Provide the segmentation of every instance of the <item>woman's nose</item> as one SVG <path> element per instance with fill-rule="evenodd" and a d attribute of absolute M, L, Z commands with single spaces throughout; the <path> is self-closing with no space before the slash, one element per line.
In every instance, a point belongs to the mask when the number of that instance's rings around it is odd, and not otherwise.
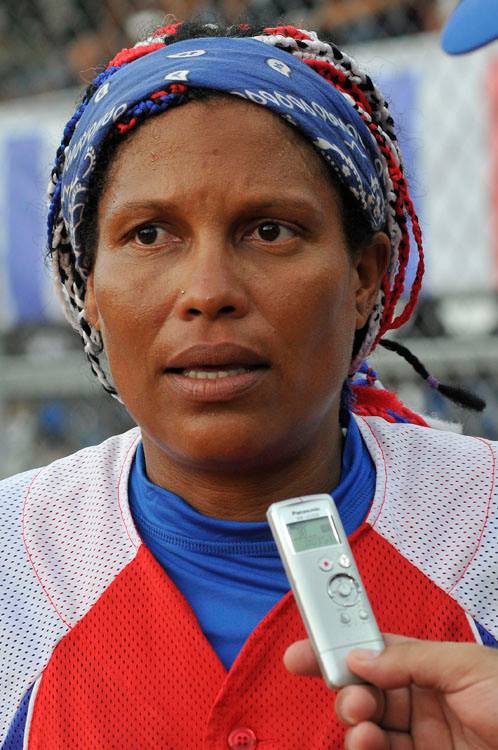
<path fill-rule="evenodd" d="M 226 251 L 215 249 L 200 248 L 197 252 L 193 252 L 191 266 L 181 281 L 182 285 L 179 291 L 178 306 L 179 314 L 182 319 L 187 320 L 202 316 L 210 320 L 214 320 L 224 317 L 240 318 L 247 314 L 249 307 L 248 291 L 241 277 L 241 270 L 239 260 L 231 254 L 230 250 Z"/>

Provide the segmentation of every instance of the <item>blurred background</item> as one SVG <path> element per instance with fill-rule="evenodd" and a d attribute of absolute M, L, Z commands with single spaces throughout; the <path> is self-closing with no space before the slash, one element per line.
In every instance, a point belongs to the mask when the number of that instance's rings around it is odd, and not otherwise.
<path fill-rule="evenodd" d="M 312 28 L 328 34 L 367 67 L 385 91 L 398 121 L 407 168 L 425 235 L 427 270 L 424 292 L 415 319 L 398 335 L 440 380 L 467 385 L 489 402 L 485 414 L 476 416 L 453 407 L 424 385 L 404 361 L 382 350 L 370 361 L 386 385 L 395 388 L 412 408 L 461 423 L 466 433 L 498 438 L 498 44 L 462 58 L 447 58 L 439 49 L 439 31 L 456 0 L 0 0 L 0 322 L 0 478 L 42 464 L 128 428 L 132 423 L 123 407 L 104 393 L 90 372 L 77 337 L 61 317 L 45 260 L 45 189 L 52 161 L 66 120 L 72 115 L 83 85 L 89 82 L 116 51 L 135 42 L 159 24 L 195 14 L 203 20 L 248 21 L 273 25 L 284 19 L 302 28 Z"/>

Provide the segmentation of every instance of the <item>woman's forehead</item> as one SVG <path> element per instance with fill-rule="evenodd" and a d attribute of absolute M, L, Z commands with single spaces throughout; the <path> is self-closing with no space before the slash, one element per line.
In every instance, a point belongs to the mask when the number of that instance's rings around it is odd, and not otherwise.
<path fill-rule="evenodd" d="M 108 189 L 117 181 L 131 184 L 138 174 L 158 174 L 165 170 L 167 175 L 173 171 L 175 177 L 182 176 L 185 185 L 200 179 L 211 171 L 226 172 L 232 183 L 268 179 L 275 185 L 284 181 L 302 185 L 308 180 L 328 181 L 330 177 L 328 165 L 308 141 L 292 126 L 270 111 L 234 96 L 219 98 L 195 100 L 173 108 L 141 125 L 119 146 L 110 167 L 106 182 Z"/>

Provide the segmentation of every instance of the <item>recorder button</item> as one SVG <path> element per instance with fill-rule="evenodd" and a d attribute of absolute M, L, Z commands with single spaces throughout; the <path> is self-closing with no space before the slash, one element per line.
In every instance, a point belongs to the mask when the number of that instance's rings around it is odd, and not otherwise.
<path fill-rule="evenodd" d="M 328 586 L 328 594 L 336 604 L 347 607 L 355 605 L 357 603 L 359 595 L 359 587 L 355 579 L 348 575 L 344 574 L 338 574 L 330 579 Z"/>
<path fill-rule="evenodd" d="M 337 588 L 336 590 L 341 597 L 348 597 L 351 593 L 352 589 L 350 584 L 346 582 L 341 582 Z"/>
<path fill-rule="evenodd" d="M 363 609 L 361 609 L 358 611 L 358 615 L 360 619 L 365 621 L 366 620 L 369 618 L 369 615 L 367 611 Z"/>
<path fill-rule="evenodd" d="M 332 569 L 333 565 L 333 561 L 328 558 L 324 557 L 319 560 L 318 564 L 321 570 L 325 572 L 329 572 Z"/>
<path fill-rule="evenodd" d="M 346 612 L 342 612 L 340 616 L 340 620 L 342 623 L 347 624 L 351 622 L 351 618 Z"/>
<path fill-rule="evenodd" d="M 349 557 L 345 554 L 342 554 L 339 559 L 339 564 L 341 567 L 348 568 L 351 566 L 351 561 Z"/>

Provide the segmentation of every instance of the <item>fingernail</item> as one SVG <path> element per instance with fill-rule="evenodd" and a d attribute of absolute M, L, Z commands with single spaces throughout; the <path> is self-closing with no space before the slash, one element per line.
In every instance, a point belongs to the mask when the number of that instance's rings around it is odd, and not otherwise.
<path fill-rule="evenodd" d="M 357 659 L 361 661 L 369 661 L 374 659 L 378 657 L 381 652 L 372 650 L 359 648 L 360 649 L 355 649 L 350 653 Z"/>

